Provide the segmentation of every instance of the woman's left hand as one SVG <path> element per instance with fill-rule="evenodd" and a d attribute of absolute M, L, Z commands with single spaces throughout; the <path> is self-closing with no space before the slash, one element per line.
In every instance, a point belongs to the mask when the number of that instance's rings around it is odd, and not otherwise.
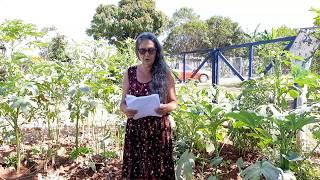
<path fill-rule="evenodd" d="M 160 104 L 160 107 L 155 110 L 156 113 L 160 115 L 165 115 L 170 112 L 169 107 L 167 104 Z"/>

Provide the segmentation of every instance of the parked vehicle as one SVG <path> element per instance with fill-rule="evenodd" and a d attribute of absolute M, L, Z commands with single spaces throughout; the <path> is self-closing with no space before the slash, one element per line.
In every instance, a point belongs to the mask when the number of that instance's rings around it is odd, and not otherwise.
<path fill-rule="evenodd" d="M 209 79 L 211 79 L 211 72 L 209 71 L 200 69 L 191 79 L 192 74 L 194 73 L 197 68 L 194 67 L 190 65 L 186 64 L 186 80 L 197 80 L 202 83 L 208 82 Z M 181 80 L 183 80 L 183 64 L 179 64 L 177 68 L 178 69 L 173 69 L 173 71 L 177 77 Z"/>

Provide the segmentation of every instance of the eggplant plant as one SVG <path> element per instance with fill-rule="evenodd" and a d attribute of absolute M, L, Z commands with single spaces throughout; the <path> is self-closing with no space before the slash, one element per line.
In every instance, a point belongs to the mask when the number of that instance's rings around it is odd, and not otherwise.
<path fill-rule="evenodd" d="M 47 62 L 39 63 L 34 66 L 32 72 L 38 76 L 35 80 L 39 86 L 40 96 L 41 100 L 42 111 L 45 115 L 47 121 L 48 129 L 48 137 L 51 139 L 56 141 L 57 145 L 59 141 L 60 123 L 61 120 L 59 119 L 60 107 L 65 99 L 67 93 L 68 85 L 68 80 L 67 80 L 69 72 L 68 71 L 68 63 L 62 63 L 49 61 Z M 53 136 L 51 124 L 55 122 L 56 123 L 55 136 Z"/>
<path fill-rule="evenodd" d="M 49 143 L 49 148 L 52 153 L 48 153 L 48 157 L 52 159 L 51 164 L 54 165 L 55 163 L 55 156 L 60 146 L 60 128 L 61 120 L 59 114 L 61 111 L 61 107 L 65 99 L 68 82 L 66 78 L 68 74 L 67 70 L 69 66 L 65 63 L 59 63 L 51 61 L 46 61 L 44 62 L 34 64 L 32 70 L 31 70 L 35 77 L 34 80 L 37 84 L 39 88 L 38 104 L 40 112 L 41 113 L 37 114 L 43 116 L 47 124 Z M 46 167 L 46 164 L 43 165 Z"/>
<path fill-rule="evenodd" d="M 88 86 L 84 84 L 75 84 L 69 88 L 70 102 L 71 107 L 70 108 L 71 113 L 70 114 L 71 120 L 75 121 L 75 125 L 76 131 L 75 136 L 76 134 L 75 145 L 76 151 L 79 147 L 79 133 L 80 121 L 82 121 L 88 115 L 88 111 L 89 110 L 85 109 L 85 104 L 88 100 L 89 98 L 88 93 L 89 95 L 90 90 Z"/>
<path fill-rule="evenodd" d="M 297 157 L 301 153 L 295 142 L 296 142 L 296 133 L 300 130 L 305 126 L 309 124 L 315 123 L 314 118 L 307 113 L 297 113 L 293 112 L 285 113 L 286 112 L 280 113 L 273 112 L 273 115 L 268 115 L 265 117 L 257 114 L 253 112 L 242 111 L 240 112 L 233 112 L 226 115 L 236 120 L 233 124 L 234 128 L 245 127 L 249 128 L 253 131 L 249 134 L 256 138 L 260 141 L 261 148 L 271 147 L 278 152 L 279 156 L 276 160 L 276 162 L 282 170 L 290 170 L 290 162 L 300 160 L 302 159 Z M 271 128 L 268 131 L 265 127 Z M 270 121 L 272 123 L 271 127 L 269 125 Z"/>
<path fill-rule="evenodd" d="M 179 102 L 180 108 L 172 114 L 177 125 L 177 145 L 176 150 L 178 154 L 188 149 L 190 149 L 190 153 L 196 153 L 197 159 L 201 161 L 205 164 L 211 163 L 214 167 L 214 177 L 218 177 L 218 166 L 222 163 L 223 159 L 220 154 L 226 134 L 223 130 L 223 123 L 228 120 L 225 115 L 227 112 L 231 111 L 231 104 L 225 101 L 221 96 L 221 90 L 218 88 L 198 89 L 195 84 L 188 84 L 188 86 L 181 86 L 178 92 Z M 206 160 L 206 154 L 214 155 L 213 160 Z"/>
<path fill-rule="evenodd" d="M 18 171 L 20 171 L 21 155 L 21 146 L 23 135 L 21 129 L 22 124 L 26 123 L 32 119 L 38 106 L 37 104 L 38 88 L 35 83 L 27 81 L 23 79 L 21 79 L 15 83 L 11 82 L 4 83 L 3 89 L 7 90 L 5 95 L 0 95 L 0 114 L 10 125 L 13 129 L 15 137 L 16 153 L 17 159 L 16 166 Z"/>
<path fill-rule="evenodd" d="M 189 150 L 186 150 L 181 156 L 177 163 L 176 172 L 175 170 L 175 175 L 176 179 L 180 180 L 184 179 L 191 180 L 193 175 L 192 172 L 193 172 L 193 168 L 195 165 L 195 157 L 192 152 L 189 152 Z"/>
<path fill-rule="evenodd" d="M 249 180 L 254 179 L 258 180 L 262 178 L 267 179 L 265 180 L 270 180 L 283 179 L 283 171 L 279 168 L 275 167 L 272 163 L 266 160 L 261 160 L 263 161 L 258 161 L 250 166 L 243 170 L 240 168 L 243 167 L 243 163 L 241 164 L 238 163 L 239 161 L 236 162 L 240 170 L 240 176 L 243 177 L 244 180 Z"/>

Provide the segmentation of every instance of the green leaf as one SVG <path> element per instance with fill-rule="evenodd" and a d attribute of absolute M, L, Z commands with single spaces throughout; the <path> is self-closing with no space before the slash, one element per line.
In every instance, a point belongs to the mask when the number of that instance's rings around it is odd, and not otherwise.
<path fill-rule="evenodd" d="M 297 98 L 299 96 L 299 92 L 295 90 L 291 89 L 290 91 L 289 89 L 289 95 L 293 98 Z"/>
<path fill-rule="evenodd" d="M 210 175 L 207 180 L 217 180 L 219 179 L 215 176 Z"/>
<path fill-rule="evenodd" d="M 314 138 L 318 140 L 319 142 L 320 138 L 320 127 L 316 128 L 312 133 Z"/>
<path fill-rule="evenodd" d="M 14 53 L 12 59 L 15 61 L 25 59 L 29 58 L 28 57 L 28 56 L 20 52 L 16 52 L 18 53 Z"/>
<path fill-rule="evenodd" d="M 206 152 L 210 154 L 214 152 L 215 151 L 215 147 L 213 143 L 211 142 L 206 142 Z"/>
<path fill-rule="evenodd" d="M 239 170 L 239 172 L 241 172 L 243 167 L 244 167 L 244 162 L 242 157 L 240 157 L 236 162 L 237 166 Z"/>
<path fill-rule="evenodd" d="M 216 167 L 222 163 L 223 159 L 222 157 L 216 157 L 214 158 L 210 161 L 210 163 L 211 165 L 215 167 Z"/>
<path fill-rule="evenodd" d="M 247 127 L 247 124 L 245 122 L 241 121 L 236 121 L 232 123 L 232 127 L 235 128 L 243 128 Z"/>
<path fill-rule="evenodd" d="M 79 85 L 79 87 L 80 91 L 86 93 L 90 91 L 90 90 L 89 86 L 85 85 L 86 84 L 83 84 Z"/>
<path fill-rule="evenodd" d="M 37 103 L 31 100 L 29 96 L 25 96 L 21 97 L 12 96 L 12 98 L 11 96 L 9 100 L 10 106 L 10 108 L 14 109 L 19 107 L 21 111 L 25 113 L 28 112 L 31 107 L 34 108 L 38 108 L 38 107 Z"/>
<path fill-rule="evenodd" d="M 191 180 L 192 178 L 193 167 L 195 166 L 195 157 L 192 152 L 189 152 L 188 148 L 182 155 L 178 161 L 177 163 L 176 174 L 176 179 L 184 179 Z"/>
<path fill-rule="evenodd" d="M 289 161 L 299 161 L 303 160 L 303 158 L 299 156 L 298 155 L 298 154 L 294 152 L 290 152 L 289 156 L 287 156 L 283 154 L 282 155 L 283 157 Z"/>
<path fill-rule="evenodd" d="M 74 96 L 76 92 L 76 87 L 75 86 L 71 86 L 68 91 L 69 95 Z"/>
<path fill-rule="evenodd" d="M 309 116 L 306 114 L 288 114 L 290 115 L 286 116 L 287 121 L 285 121 L 285 124 L 283 128 L 287 130 L 290 129 L 292 131 L 294 131 L 301 130 L 304 126 L 315 122 L 315 121 L 314 117 Z"/>
<path fill-rule="evenodd" d="M 265 118 L 262 116 L 258 116 L 256 113 L 252 112 L 245 111 L 241 111 L 236 113 L 234 112 L 228 113 L 226 116 L 234 119 L 238 121 L 241 121 L 248 126 L 252 128 L 257 127 L 261 124 L 261 120 Z"/>
<path fill-rule="evenodd" d="M 283 173 L 282 170 L 272 165 L 270 162 L 266 161 L 257 161 L 256 163 L 250 166 L 241 172 L 240 174 L 244 179 L 245 180 L 257 179 L 258 180 L 262 177 L 263 177 L 267 180 L 274 180 L 279 179 L 280 176 L 281 178 Z"/>
<path fill-rule="evenodd" d="M 80 156 L 89 154 L 93 152 L 94 151 L 90 148 L 86 147 L 79 147 L 78 149 L 74 149 L 71 153 L 71 159 L 75 159 L 79 157 Z"/>
<path fill-rule="evenodd" d="M 269 133 L 269 132 L 264 129 L 260 128 L 255 128 L 255 130 L 259 132 L 259 136 L 261 137 L 262 135 L 263 139 L 268 139 L 272 140 L 272 137 Z"/>

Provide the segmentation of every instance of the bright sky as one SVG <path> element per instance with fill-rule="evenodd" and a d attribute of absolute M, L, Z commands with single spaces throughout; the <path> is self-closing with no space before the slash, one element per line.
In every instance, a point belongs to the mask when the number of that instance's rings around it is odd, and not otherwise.
<path fill-rule="evenodd" d="M 156 0 L 156 8 L 164 12 L 167 16 L 171 17 L 175 10 L 184 7 L 188 7 L 193 8 L 196 13 L 200 15 L 201 19 L 206 19 L 212 16 L 217 15 L 230 17 L 234 21 L 238 22 L 244 30 L 248 30 L 252 32 L 257 25 L 261 23 L 260 30 L 269 30 L 273 27 L 277 27 L 284 25 L 294 28 L 313 26 L 313 18 L 315 14 L 309 11 L 311 7 L 320 8 L 320 0 Z M 84 31 L 90 26 L 90 22 L 95 12 L 95 8 L 100 4 L 117 4 L 118 0 L 0 0 L 0 23 L 7 19 L 21 19 L 27 22 L 32 23 L 40 27 L 50 26 L 54 25 L 63 34 L 76 40 L 82 40 L 88 38 Z"/>

